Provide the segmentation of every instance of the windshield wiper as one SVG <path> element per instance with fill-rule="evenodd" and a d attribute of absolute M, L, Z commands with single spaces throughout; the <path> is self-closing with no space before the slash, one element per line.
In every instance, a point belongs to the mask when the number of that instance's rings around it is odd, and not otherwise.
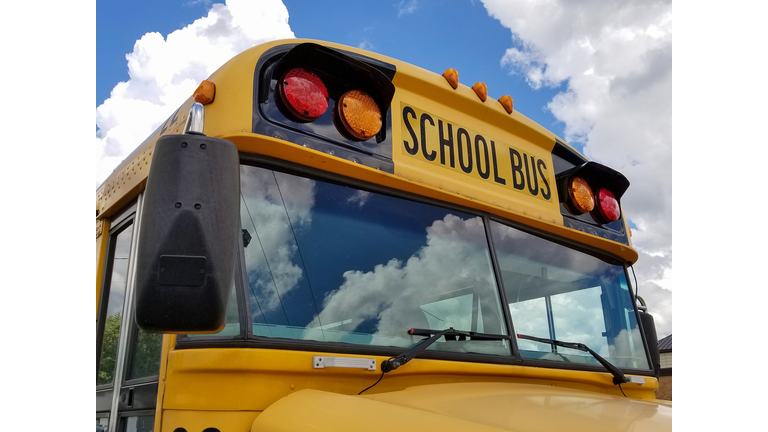
<path fill-rule="evenodd" d="M 478 341 L 511 340 L 510 336 L 456 330 L 452 327 L 441 331 L 440 330 L 422 329 L 409 329 L 406 334 L 418 336 L 429 336 L 420 341 L 414 346 L 400 355 L 390 360 L 386 360 L 382 362 L 381 367 L 384 373 L 394 370 L 413 359 L 441 337 L 445 336 L 447 340 L 454 340 L 464 341 L 468 339 Z"/>
<path fill-rule="evenodd" d="M 550 344 L 566 348 L 574 349 L 586 352 L 590 354 L 613 375 L 613 383 L 617 385 L 630 382 L 634 382 L 630 378 L 626 377 L 621 370 L 606 360 L 584 344 L 580 343 L 564 342 L 556 340 L 541 338 L 520 334 L 516 336 L 521 339 L 525 339 L 547 344 Z"/>

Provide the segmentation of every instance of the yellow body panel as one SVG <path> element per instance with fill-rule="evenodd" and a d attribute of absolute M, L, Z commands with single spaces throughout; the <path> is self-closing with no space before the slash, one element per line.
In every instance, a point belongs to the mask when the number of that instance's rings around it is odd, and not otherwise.
<path fill-rule="evenodd" d="M 106 260 L 105 260 L 108 237 L 109 224 L 107 220 L 96 220 L 96 311 L 98 317 L 98 309 L 100 298 L 101 288 Z"/>
<path fill-rule="evenodd" d="M 313 355 L 375 358 L 378 366 L 386 357 L 248 348 L 174 350 L 176 336 L 164 336 L 154 430 L 202 430 L 210 426 L 225 430 L 388 430 L 416 425 L 425 430 L 639 430 L 665 430 L 658 424 L 671 414 L 671 408 L 653 401 L 658 384 L 656 378 L 644 377 L 645 384 L 623 384 L 624 397 L 609 373 L 419 359 L 415 359 L 406 367 L 385 375 L 379 384 L 358 398 L 357 393 L 377 381 L 381 371 L 336 368 L 312 369 Z M 253 47 L 233 59 L 207 79 L 216 85 L 215 101 L 205 106 L 205 135 L 231 140 L 241 153 L 258 155 L 481 211 L 602 250 L 632 264 L 638 253 L 631 247 L 564 227 L 557 200 L 551 153 L 556 136 L 516 111 L 510 114 L 492 97 L 482 102 L 471 88 L 461 84 L 454 90 L 443 77 L 384 56 L 334 44 L 324 44 L 396 65 L 395 92 L 391 105 L 393 175 L 272 137 L 252 134 L 253 70 L 263 52 L 279 44 L 308 42 L 290 39 Z M 121 163 L 97 191 L 97 306 L 101 286 L 109 218 L 144 190 L 156 141 L 161 135 L 181 133 L 192 101 L 191 97 Z M 495 154 L 496 171 L 486 164 L 487 179 L 476 166 L 470 174 L 462 170 L 457 153 L 454 166 L 440 160 L 438 123 L 451 124 L 455 143 L 461 127 L 473 141 L 480 135 L 489 147 L 489 164 Z M 513 157 L 510 148 L 527 157 L 537 168 L 540 193 L 514 187 Z M 426 114 L 435 121 L 425 132 L 428 145 L 414 154 L 406 149 L 414 134 L 421 140 L 420 115 Z M 529 421 L 521 424 L 510 408 L 517 403 Z M 404 120 L 403 111 L 412 108 L 415 117 Z M 544 196 L 544 183 L 550 188 L 549 198 Z M 432 161 L 424 153 L 437 155 Z"/>
<path fill-rule="evenodd" d="M 238 348 L 216 349 L 211 348 L 176 350 L 169 352 L 164 403 L 167 409 L 263 410 L 278 399 L 302 388 L 316 388 L 347 394 L 355 394 L 374 383 L 382 372 L 362 369 L 340 368 L 313 369 L 313 357 L 318 355 L 376 359 L 378 365 L 388 357 L 264 349 L 252 349 Z M 612 375 L 607 372 L 593 372 L 480 363 L 470 363 L 417 358 L 408 363 L 408 367 L 386 374 L 380 383 L 366 393 L 374 393 L 401 390 L 409 386 L 442 383 L 479 381 L 529 383 L 571 388 L 622 396 L 621 390 L 612 383 Z M 645 384 L 626 384 L 622 385 L 625 395 L 641 399 L 654 399 L 658 383 L 655 378 L 643 377 Z M 251 390 L 259 387 L 258 393 Z"/>
<path fill-rule="evenodd" d="M 215 427 L 221 431 L 249 431 L 258 413 L 246 411 L 187 411 L 165 410 L 163 414 L 163 420 L 161 423 L 156 416 L 155 431 L 174 431 L 183 426 L 188 431 L 202 431 L 209 427 Z"/>
<path fill-rule="evenodd" d="M 350 396 L 315 390 L 303 390 L 275 403 L 256 419 L 250 431 L 290 431 L 303 430 L 326 431 L 381 431 L 404 430 L 474 431 L 511 431 L 544 432 L 556 431 L 593 432 L 625 430 L 662 432 L 671 430 L 671 407 L 656 402 L 635 400 L 575 390 L 528 384 L 484 383 L 453 383 L 411 387 L 401 391 L 367 396 Z"/>
<path fill-rule="evenodd" d="M 158 393 L 156 402 L 154 424 L 154 431 L 168 430 L 175 431 L 175 428 L 165 429 L 162 426 L 164 417 L 164 402 L 165 392 L 168 370 L 168 359 L 171 351 L 170 348 L 176 345 L 176 335 L 164 335 L 162 345 L 161 357 L 159 375 Z"/>
<path fill-rule="evenodd" d="M 163 405 L 163 431 L 183 427 L 190 430 L 202 427 L 217 426 L 213 421 L 223 418 L 221 412 L 249 413 L 230 420 L 242 424 L 244 418 L 254 418 L 279 406 L 281 400 L 296 394 L 322 389 L 323 400 L 343 395 L 354 396 L 375 382 L 381 374 L 380 370 L 337 368 L 313 369 L 313 356 L 319 355 L 361 358 L 375 358 L 378 366 L 386 357 L 265 349 L 230 348 L 226 349 L 192 349 L 171 351 L 167 358 L 167 365 L 161 373 L 161 386 L 165 390 L 160 400 Z M 655 405 L 655 392 L 659 385 L 655 378 L 643 377 L 645 384 L 623 384 L 622 388 L 627 397 L 612 382 L 612 376 L 606 372 L 589 372 L 477 363 L 468 363 L 415 358 L 406 367 L 386 374 L 380 382 L 360 397 L 390 403 L 411 406 L 420 410 L 435 410 L 428 407 L 448 398 L 467 397 L 470 387 L 481 393 L 495 388 L 496 393 L 514 393 L 555 396 L 572 405 L 588 406 L 598 402 L 603 406 L 624 411 L 636 409 L 638 400 L 645 400 Z M 326 420 L 345 418 L 353 414 L 339 407 Z M 313 412 L 317 407 L 302 404 L 301 411 L 293 404 L 294 411 Z M 368 423 L 355 421 L 349 418 L 347 423 L 359 427 Z M 400 410 L 387 405 L 391 415 Z M 283 430 L 304 430 L 304 428 L 291 429 L 288 422 Z M 552 414 L 561 409 L 559 405 L 551 408 Z M 488 402 L 476 402 L 480 408 Z M 488 407 L 479 412 L 489 414 Z M 498 396 L 484 395 L 490 400 Z M 542 430 L 521 428 L 513 430 Z M 402 397 L 403 392 L 412 398 Z M 522 400 L 531 397 L 519 396 Z"/>

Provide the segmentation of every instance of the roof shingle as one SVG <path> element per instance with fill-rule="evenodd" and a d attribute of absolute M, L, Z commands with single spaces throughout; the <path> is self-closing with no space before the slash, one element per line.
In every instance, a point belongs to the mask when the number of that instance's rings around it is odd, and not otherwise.
<path fill-rule="evenodd" d="M 670 335 L 666 337 L 661 339 L 658 343 L 659 349 L 660 352 L 667 351 L 672 351 L 672 336 L 670 333 Z"/>

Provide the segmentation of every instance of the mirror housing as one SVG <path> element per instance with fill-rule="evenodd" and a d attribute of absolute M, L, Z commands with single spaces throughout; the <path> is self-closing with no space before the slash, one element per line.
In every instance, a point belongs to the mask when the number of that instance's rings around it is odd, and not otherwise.
<path fill-rule="evenodd" d="M 139 227 L 139 239 L 137 255 L 135 317 L 138 326 L 145 331 L 169 333 L 212 333 L 220 331 L 224 327 L 226 308 L 233 282 L 239 230 L 239 158 L 236 146 L 230 141 L 194 134 L 162 136 L 156 143 L 145 192 Z"/>
<path fill-rule="evenodd" d="M 637 296 L 638 301 L 640 301 L 641 305 L 638 309 L 641 327 L 648 346 L 652 362 L 652 367 L 657 378 L 660 376 L 660 354 L 657 333 L 653 316 L 647 312 L 647 308 L 644 301 L 641 297 Z"/>

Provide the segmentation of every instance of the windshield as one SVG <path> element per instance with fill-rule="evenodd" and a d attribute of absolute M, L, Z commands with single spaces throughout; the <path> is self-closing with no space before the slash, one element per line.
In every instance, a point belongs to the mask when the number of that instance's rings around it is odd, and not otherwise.
<path fill-rule="evenodd" d="M 423 338 L 406 334 L 409 328 L 447 328 L 507 335 L 482 217 L 322 181 L 305 178 L 252 166 L 241 166 L 241 223 L 248 243 L 244 250 L 251 310 L 253 335 L 261 336 L 381 346 L 408 347 Z M 430 349 L 505 355 L 510 355 L 509 341 L 446 342 L 432 345 Z"/>
<path fill-rule="evenodd" d="M 491 231 L 515 332 L 537 337 L 585 344 L 616 366 L 640 369 L 649 369 L 623 266 L 609 264 L 600 259 L 495 222 L 491 222 Z M 582 363 L 597 364 L 597 359 L 583 352 L 527 340 L 517 340 L 522 357 Z"/>
<path fill-rule="evenodd" d="M 508 308 L 515 332 L 548 339 L 584 343 L 616 366 L 649 370 L 627 283 L 624 268 L 494 221 L 468 213 L 258 167 L 242 165 L 241 170 L 241 218 L 252 335 L 256 336 L 371 346 L 410 347 L 425 336 L 408 335 L 408 329 L 448 329 L 509 336 L 503 308 Z M 598 364 L 591 356 L 583 352 L 527 340 L 517 340 L 523 358 L 589 364 Z M 511 357 L 510 340 L 441 340 L 429 346 L 429 350 L 465 352 Z M 493 266 L 487 232 L 492 238 L 507 304 L 503 305 Z"/>

